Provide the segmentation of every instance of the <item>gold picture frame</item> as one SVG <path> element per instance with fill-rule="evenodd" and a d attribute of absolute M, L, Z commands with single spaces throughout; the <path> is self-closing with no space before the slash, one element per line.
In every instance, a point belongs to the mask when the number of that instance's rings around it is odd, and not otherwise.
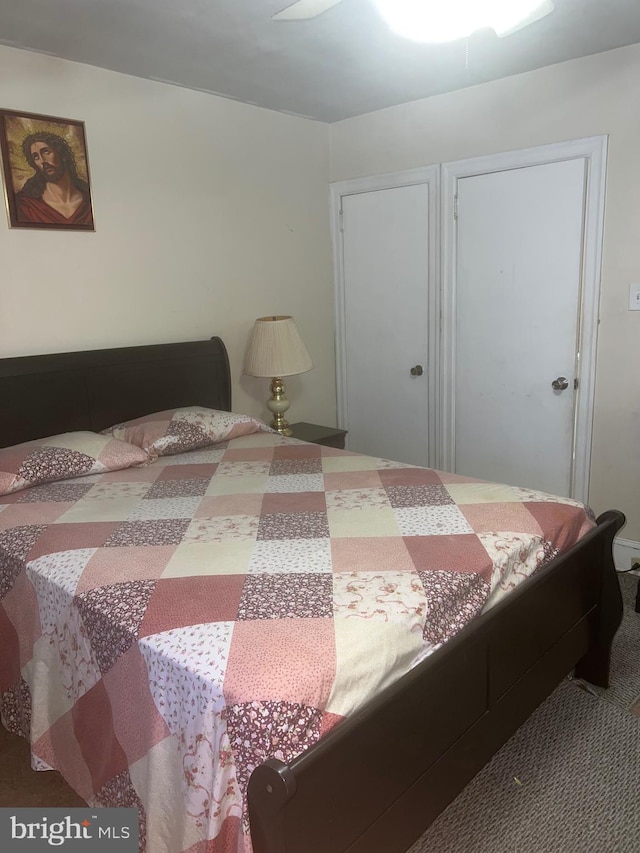
<path fill-rule="evenodd" d="M 5 196 L 10 227 L 15 228 L 53 229 L 95 231 L 84 122 L 74 120 L 9 110 L 0 110 L 0 150 L 2 157 Z"/>

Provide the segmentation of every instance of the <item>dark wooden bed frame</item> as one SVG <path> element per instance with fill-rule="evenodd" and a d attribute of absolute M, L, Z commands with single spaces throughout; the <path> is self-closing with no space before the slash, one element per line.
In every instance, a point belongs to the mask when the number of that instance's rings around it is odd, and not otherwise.
<path fill-rule="evenodd" d="M 477 618 L 448 643 L 288 765 L 272 759 L 256 769 L 250 779 L 248 797 L 254 852 L 262 853 L 403 853 L 572 669 L 578 676 L 603 687 L 608 685 L 611 643 L 622 617 L 622 600 L 612 558 L 613 537 L 624 523 L 624 515 L 612 509 L 599 517 L 597 527 L 568 552 L 552 562 L 494 607 Z M 96 431 L 123 420 L 177 406 L 198 405 L 227 410 L 231 408 L 229 361 L 221 339 L 206 341 L 0 359 L 0 447 L 66 431 L 84 429 Z"/>

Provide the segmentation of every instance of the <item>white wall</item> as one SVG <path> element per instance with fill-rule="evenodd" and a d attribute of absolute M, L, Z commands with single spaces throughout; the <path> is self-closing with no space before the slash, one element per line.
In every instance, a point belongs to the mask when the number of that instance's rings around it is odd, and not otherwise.
<path fill-rule="evenodd" d="M 219 334 L 230 349 L 234 409 L 267 418 L 268 381 L 240 376 L 243 355 L 254 318 L 270 313 L 290 313 L 295 317 L 315 363 L 312 372 L 288 380 L 291 419 L 335 424 L 335 395 L 333 331 L 333 287 L 327 201 L 329 129 L 324 125 L 205 94 L 0 46 L 0 107 L 85 121 L 96 228 L 95 233 L 13 229 L 0 217 L 0 356 L 199 339 Z"/>
<path fill-rule="evenodd" d="M 640 279 L 640 112 L 637 105 L 640 90 L 640 44 L 424 100 L 405 104 L 332 125 L 331 180 L 338 181 L 559 141 L 608 133 L 609 150 L 594 432 L 590 502 L 597 513 L 609 508 L 621 509 L 629 520 L 621 535 L 631 540 L 640 540 L 640 312 L 628 312 L 628 285 Z"/>

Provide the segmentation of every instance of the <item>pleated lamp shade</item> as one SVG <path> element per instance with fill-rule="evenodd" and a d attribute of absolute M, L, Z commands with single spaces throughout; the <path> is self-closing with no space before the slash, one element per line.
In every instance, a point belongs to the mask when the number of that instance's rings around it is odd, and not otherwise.
<path fill-rule="evenodd" d="M 267 316 L 256 320 L 244 362 L 243 373 L 256 377 L 271 377 L 271 396 L 267 401 L 267 406 L 273 417 L 269 425 L 283 435 L 292 436 L 292 431 L 284 416 L 290 405 L 286 393 L 282 377 L 306 372 L 312 368 L 312 361 L 295 323 L 291 316 Z"/>
<path fill-rule="evenodd" d="M 294 321 L 291 316 L 267 316 L 256 320 L 244 362 L 243 373 L 257 377 L 280 377 L 298 374 L 308 371 L 313 367 L 311 358 Z"/>

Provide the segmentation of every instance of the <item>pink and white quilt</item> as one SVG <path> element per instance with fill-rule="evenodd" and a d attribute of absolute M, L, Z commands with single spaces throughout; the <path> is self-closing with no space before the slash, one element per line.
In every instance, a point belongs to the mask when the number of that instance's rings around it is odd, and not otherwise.
<path fill-rule="evenodd" d="M 139 807 L 142 848 L 152 853 L 245 853 L 251 849 L 244 799 L 251 770 L 269 756 L 289 761 L 459 630 L 480 611 L 577 540 L 595 524 L 589 510 L 574 501 L 300 442 L 269 433 L 256 433 L 189 453 L 161 458 L 150 465 L 37 486 L 0 498 L 0 707 L 5 727 L 30 739 L 34 769 L 56 768 L 90 805 Z"/>

